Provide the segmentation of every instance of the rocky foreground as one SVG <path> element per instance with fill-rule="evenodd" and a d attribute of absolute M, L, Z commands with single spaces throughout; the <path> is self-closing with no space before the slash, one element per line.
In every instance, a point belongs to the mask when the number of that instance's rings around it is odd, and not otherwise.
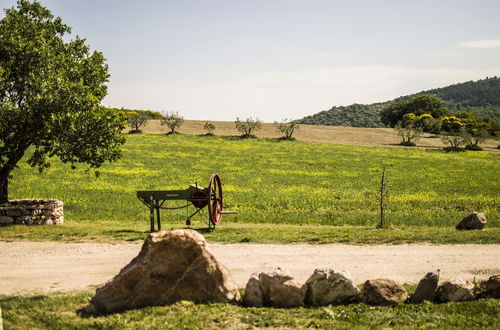
<path fill-rule="evenodd" d="M 143 245 L 140 253 L 109 282 L 96 290 L 96 294 L 85 309 L 87 313 L 111 313 L 139 307 L 170 304 L 182 300 L 188 300 L 196 302 L 240 302 L 240 294 L 228 271 L 215 257 L 210 251 L 203 236 L 194 230 L 175 230 L 150 234 Z M 393 305 L 407 302 L 412 303 L 419 303 L 425 300 L 437 302 L 457 302 L 483 298 L 500 298 L 500 275 L 493 276 L 476 287 L 470 281 L 460 280 L 445 281 L 439 285 L 440 271 L 427 273 L 420 281 L 415 292 L 411 297 L 402 285 L 392 279 L 370 279 L 363 283 L 360 289 L 355 285 L 348 272 L 329 269 L 316 269 L 304 284 L 298 282 L 286 271 L 278 268 L 276 271 L 253 273 L 247 283 L 243 303 L 250 307 L 261 307 L 266 306 L 282 308 L 305 306 L 317 306 L 363 302 L 374 305 Z"/>

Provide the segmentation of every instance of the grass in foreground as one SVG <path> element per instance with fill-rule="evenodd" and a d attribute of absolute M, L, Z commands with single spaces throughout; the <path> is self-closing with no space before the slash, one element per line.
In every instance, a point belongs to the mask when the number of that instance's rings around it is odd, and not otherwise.
<path fill-rule="evenodd" d="M 268 308 L 246 308 L 236 305 L 219 303 L 207 304 L 196 304 L 184 301 L 169 306 L 144 308 L 106 316 L 92 317 L 81 317 L 76 311 L 87 304 L 90 293 L 76 293 L 45 296 L 17 297 L 0 297 L 0 306 L 3 311 L 5 329 L 45 329 L 69 329 L 73 328 L 86 329 L 142 329 L 146 328 L 173 329 L 229 328 L 234 329 L 263 328 L 334 328 L 338 329 L 365 328 L 412 328 L 416 327 L 461 329 L 484 328 L 500 328 L 500 300 L 488 299 L 473 302 L 438 304 L 401 305 L 396 307 L 375 307 L 362 304 L 356 304 L 345 306 L 329 306 L 317 308 L 274 309 Z"/>
<path fill-rule="evenodd" d="M 465 231 L 458 231 L 453 228 L 433 227 L 407 227 L 387 229 L 377 229 L 373 227 L 351 226 L 260 224 L 223 223 L 212 231 L 207 231 L 205 225 L 201 222 L 196 222 L 191 228 L 199 230 L 209 242 L 230 243 L 293 243 L 328 244 L 336 243 L 353 244 L 401 244 L 420 243 L 443 244 L 500 244 L 500 228 L 487 228 L 483 230 Z M 115 221 L 68 221 L 64 225 L 56 226 L 18 226 L 0 227 L 0 241 L 15 241 L 22 240 L 43 241 L 47 240 L 67 242 L 78 242 L 91 241 L 113 243 L 119 243 L 125 241 L 141 241 L 147 236 L 149 226 L 146 221 L 132 224 Z M 168 230 L 172 229 L 187 228 L 180 223 L 175 224 L 164 222 L 162 228 Z"/>

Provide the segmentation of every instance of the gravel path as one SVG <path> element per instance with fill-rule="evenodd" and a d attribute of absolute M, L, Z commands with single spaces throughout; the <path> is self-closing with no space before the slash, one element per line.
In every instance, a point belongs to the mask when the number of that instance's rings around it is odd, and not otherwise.
<path fill-rule="evenodd" d="M 387 277 L 401 282 L 416 283 L 427 271 L 441 269 L 441 279 L 461 278 L 471 280 L 475 278 L 482 279 L 495 274 L 500 274 L 500 245 L 381 245 L 357 246 L 336 244 L 332 245 L 308 245 L 304 244 L 284 245 L 244 244 L 210 244 L 209 248 L 214 254 L 230 271 L 238 286 L 243 288 L 252 272 L 272 270 L 278 266 L 287 270 L 301 282 L 305 281 L 315 268 L 328 267 L 338 270 L 346 270 L 351 273 L 355 282 L 359 283 L 371 278 Z M 139 252 L 141 244 L 60 243 L 54 242 L 0 242 L 0 295 L 29 294 L 81 290 L 97 287 L 109 280 Z"/>

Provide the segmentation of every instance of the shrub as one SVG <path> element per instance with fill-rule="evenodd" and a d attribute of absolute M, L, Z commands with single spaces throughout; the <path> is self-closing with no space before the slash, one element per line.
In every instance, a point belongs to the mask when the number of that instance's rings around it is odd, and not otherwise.
<path fill-rule="evenodd" d="M 465 149 L 473 151 L 481 151 L 484 149 L 478 145 L 472 144 L 467 144 L 465 147 Z"/>
<path fill-rule="evenodd" d="M 442 120 L 442 129 L 446 132 L 457 132 L 461 130 L 465 126 L 461 119 L 458 118 L 454 116 L 449 116 L 447 117 L 443 117 Z"/>
<path fill-rule="evenodd" d="M 427 132 L 435 134 L 439 134 L 442 127 L 442 120 L 438 118 L 433 118 L 431 114 L 422 114 L 419 118 L 419 122 L 424 132 Z"/>
<path fill-rule="evenodd" d="M 405 142 L 401 142 L 400 145 L 407 146 L 412 146 L 410 147 L 416 146 L 416 143 L 415 142 L 407 141 Z"/>
<path fill-rule="evenodd" d="M 213 131 L 214 131 L 216 127 L 215 124 L 214 124 L 210 122 L 205 122 L 204 127 L 203 125 L 204 130 L 208 131 L 207 132 L 207 135 L 213 135 Z"/>

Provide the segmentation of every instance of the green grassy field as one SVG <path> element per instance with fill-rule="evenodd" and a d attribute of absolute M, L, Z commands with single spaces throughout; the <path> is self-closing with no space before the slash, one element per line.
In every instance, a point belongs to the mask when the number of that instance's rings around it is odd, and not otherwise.
<path fill-rule="evenodd" d="M 3 311 L 5 329 L 146 329 L 176 329 L 229 328 L 233 329 L 270 328 L 292 329 L 301 328 L 348 329 L 399 328 L 408 329 L 416 327 L 458 329 L 489 328 L 494 329 L 500 327 L 500 300 L 488 299 L 471 302 L 438 304 L 400 305 L 395 307 L 373 306 L 358 304 L 343 306 L 329 306 L 317 308 L 274 309 L 270 308 L 246 308 L 236 305 L 218 303 L 210 304 L 195 304 L 191 302 L 183 301 L 169 306 L 144 308 L 106 316 L 90 317 L 77 314 L 77 310 L 84 307 L 90 297 L 90 293 L 77 293 L 46 296 L 16 297 L 0 297 L 0 306 Z"/>
<path fill-rule="evenodd" d="M 53 198 L 65 201 L 65 219 L 76 221 L 89 220 L 117 220 L 127 223 L 147 223 L 148 210 L 135 196 L 136 190 L 183 189 L 196 182 L 204 187 L 211 173 L 219 173 L 223 182 L 225 209 L 237 210 L 239 214 L 225 217 L 223 221 L 243 223 L 346 225 L 375 226 L 378 220 L 378 206 L 377 197 L 382 166 L 386 165 L 390 188 L 390 202 L 387 215 L 388 222 L 394 226 L 452 227 L 464 216 L 473 211 L 482 211 L 488 216 L 488 227 L 500 227 L 498 200 L 499 201 L 500 156 L 482 152 L 446 153 L 440 151 L 404 148 L 351 146 L 300 142 L 280 142 L 262 139 L 246 139 L 184 135 L 143 135 L 128 135 L 123 158 L 118 162 L 104 165 L 98 178 L 91 172 L 73 170 L 55 160 L 51 168 L 40 174 L 23 162 L 15 171 L 11 186 L 11 198 Z M 181 210 L 162 214 L 172 224 L 182 224 L 187 212 Z"/>

